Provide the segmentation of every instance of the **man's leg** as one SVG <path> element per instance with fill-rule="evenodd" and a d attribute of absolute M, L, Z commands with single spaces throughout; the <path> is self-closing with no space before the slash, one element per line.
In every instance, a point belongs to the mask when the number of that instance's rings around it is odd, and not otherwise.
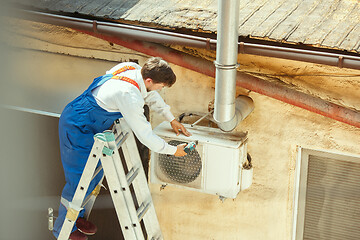
<path fill-rule="evenodd" d="M 59 208 L 59 213 L 54 225 L 53 233 L 55 237 L 58 237 L 65 219 L 67 213 L 67 209 L 75 193 L 78 184 L 80 180 L 81 175 L 71 176 L 71 183 L 67 182 L 63 190 L 62 195 L 62 199 Z M 81 221 L 79 226 L 74 225 L 72 232 L 76 231 L 79 227 L 81 232 L 91 235 L 96 232 L 96 227 L 92 226 L 92 224 L 85 221 Z M 87 191 L 86 195 L 84 199 L 92 192 L 99 183 L 103 176 L 103 171 L 101 171 L 91 182 Z M 84 218 L 84 214 L 86 209 L 84 209 L 79 212 L 78 218 Z"/>

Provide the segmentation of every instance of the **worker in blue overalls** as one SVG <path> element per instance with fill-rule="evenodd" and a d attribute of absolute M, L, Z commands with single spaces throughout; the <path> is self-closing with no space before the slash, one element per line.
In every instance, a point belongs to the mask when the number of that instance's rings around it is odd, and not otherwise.
<path fill-rule="evenodd" d="M 156 57 L 147 60 L 142 68 L 137 64 L 128 62 L 118 64 L 101 77 L 95 78 L 91 85 L 78 97 L 66 106 L 61 115 L 59 123 L 59 133 L 61 158 L 64 169 L 66 184 L 62 192 L 59 214 L 54 226 L 54 236 L 58 237 L 70 203 L 74 194 L 83 171 L 94 141 L 94 135 L 110 128 L 115 120 L 123 117 L 139 140 L 146 146 L 153 151 L 164 154 L 171 154 L 177 156 L 185 156 L 184 145 L 172 146 L 153 133 L 151 126 L 144 115 L 144 104 L 149 105 L 150 109 L 162 115 L 171 125 L 178 136 L 181 132 L 187 136 L 191 135 L 181 123 L 177 121 L 170 111 L 170 108 L 164 101 L 156 90 L 171 86 L 176 82 L 176 77 L 168 63 L 160 58 Z M 94 235 L 97 229 L 95 225 L 84 218 L 84 210 L 82 210 L 70 236 L 71 240 L 82 240 L 87 239 L 87 235 Z M 100 173 L 91 182 L 85 197 L 90 194 L 102 179 L 104 173 Z"/>

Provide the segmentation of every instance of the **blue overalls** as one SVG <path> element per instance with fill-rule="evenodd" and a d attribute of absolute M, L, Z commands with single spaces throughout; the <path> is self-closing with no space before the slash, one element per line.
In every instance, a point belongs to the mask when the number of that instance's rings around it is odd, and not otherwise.
<path fill-rule="evenodd" d="M 110 128 L 115 120 L 122 117 L 121 112 L 109 112 L 100 107 L 96 102 L 91 91 L 100 86 L 111 78 L 115 78 L 127 81 L 139 88 L 135 81 L 127 78 L 113 76 L 125 71 L 135 69 L 131 67 L 127 67 L 119 71 L 96 78 L 94 80 L 87 90 L 86 90 L 78 97 L 66 106 L 61 115 L 59 122 L 59 133 L 61 158 L 64 170 L 66 183 L 62 193 L 62 197 L 69 202 L 71 202 L 82 174 L 94 141 L 94 135 Z M 59 215 L 55 222 L 53 233 L 57 239 L 67 212 L 66 207 L 60 203 L 59 211 Z M 87 191 L 85 198 L 94 190 L 103 176 L 102 170 L 91 182 Z M 84 217 L 85 209 L 79 213 L 79 217 Z M 73 232 L 77 229 L 74 225 Z"/>

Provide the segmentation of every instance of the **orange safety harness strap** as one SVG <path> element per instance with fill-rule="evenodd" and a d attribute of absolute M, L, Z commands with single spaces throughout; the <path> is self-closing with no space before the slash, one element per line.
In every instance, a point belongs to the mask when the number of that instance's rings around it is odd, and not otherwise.
<path fill-rule="evenodd" d="M 119 76 L 115 76 L 110 79 L 116 79 L 131 83 L 133 85 L 139 89 L 140 92 L 140 88 L 137 82 L 132 79 L 128 78 L 129 77 Z"/>
<path fill-rule="evenodd" d="M 114 76 L 119 74 L 128 70 L 135 70 L 135 67 L 129 66 L 125 66 L 117 70 L 113 73 Z"/>
<path fill-rule="evenodd" d="M 114 76 L 110 79 L 116 79 L 128 82 L 138 88 L 140 92 L 140 88 L 137 82 L 134 80 L 127 77 L 121 76 L 115 76 L 117 75 L 124 72 L 128 70 L 135 70 L 135 68 L 131 66 L 124 66 L 113 73 Z"/>

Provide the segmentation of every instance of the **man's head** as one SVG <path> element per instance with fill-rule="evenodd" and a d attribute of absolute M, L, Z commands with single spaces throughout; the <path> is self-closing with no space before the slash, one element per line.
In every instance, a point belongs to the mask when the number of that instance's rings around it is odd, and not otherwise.
<path fill-rule="evenodd" d="M 161 89 L 161 88 L 165 86 L 170 87 L 174 84 L 176 80 L 176 76 L 172 70 L 168 63 L 159 57 L 152 57 L 147 60 L 143 66 L 141 70 L 141 73 L 148 91 Z"/>

